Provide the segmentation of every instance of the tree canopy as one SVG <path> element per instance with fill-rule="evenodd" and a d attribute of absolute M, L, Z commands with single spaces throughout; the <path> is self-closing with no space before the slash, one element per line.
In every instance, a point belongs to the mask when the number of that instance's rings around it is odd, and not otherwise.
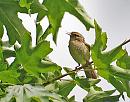
<path fill-rule="evenodd" d="M 126 92 L 128 97 L 130 97 L 130 57 L 125 49 L 121 47 L 129 42 L 130 42 L 130 39 L 120 43 L 117 47 L 114 48 L 109 51 L 106 51 L 107 45 L 107 33 L 102 31 L 102 29 L 96 21 L 91 19 L 78 0 L 45 0 L 41 3 L 37 0 L 0 0 L 0 62 L 0 102 L 75 102 L 75 96 L 68 97 L 73 88 L 77 85 L 89 93 L 84 97 L 83 102 L 114 102 L 118 101 L 121 96 L 125 101 L 124 92 Z M 82 66 L 77 69 L 72 70 L 72 68 L 63 68 L 52 61 L 48 56 L 53 50 L 50 46 L 50 42 L 45 40 L 48 35 L 51 34 L 53 35 L 53 41 L 57 44 L 57 37 L 59 29 L 61 26 L 61 22 L 65 13 L 65 11 L 76 17 L 85 27 L 87 32 L 91 29 L 95 29 L 95 41 L 91 48 L 91 53 L 92 63 L 91 63 L 97 72 L 97 74 L 105 79 L 115 87 L 115 89 L 105 91 L 101 89 L 103 88 L 96 85 L 102 80 L 100 79 L 93 79 L 80 76 L 76 73 L 84 68 Z M 32 38 L 30 32 L 26 30 L 22 23 L 21 19 L 18 17 L 18 13 L 25 13 L 29 15 L 37 13 L 36 24 L 36 45 L 32 48 Z M 50 24 L 44 32 L 39 22 L 46 16 Z M 2 38 L 4 33 L 5 33 L 4 29 L 6 29 L 9 41 L 3 41 Z M 14 60 L 10 65 L 7 59 L 12 57 L 14 57 Z M 70 76 L 72 79 L 64 80 L 61 79 L 66 76 Z M 113 95 L 116 90 L 120 93 L 117 95 Z M 63 69 L 67 72 L 65 74 L 60 71 Z M 114 61 L 117 64 L 113 64 Z"/>

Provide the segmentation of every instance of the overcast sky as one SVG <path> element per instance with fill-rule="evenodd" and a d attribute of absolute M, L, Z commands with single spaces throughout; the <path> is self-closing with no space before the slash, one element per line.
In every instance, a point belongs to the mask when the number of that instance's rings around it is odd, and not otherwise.
<path fill-rule="evenodd" d="M 130 0 L 79 0 L 84 7 L 88 13 L 92 18 L 97 20 L 98 24 L 102 27 L 103 31 L 106 31 L 108 35 L 108 46 L 107 50 L 109 50 L 114 47 L 118 45 L 128 38 L 130 38 Z M 56 47 L 52 41 L 50 46 L 54 48 L 54 51 L 50 54 L 50 58 L 57 63 L 57 64 L 62 66 L 63 67 L 68 67 L 73 68 L 78 65 L 77 64 L 72 58 L 70 54 L 69 53 L 68 46 L 69 36 L 65 34 L 66 32 L 77 31 L 81 33 L 82 33 L 85 38 L 87 43 L 92 44 L 94 43 L 94 30 L 93 32 L 92 28 L 90 32 L 87 32 L 83 24 L 76 18 L 68 13 L 66 13 L 62 21 L 62 26 L 59 31 L 57 43 L 58 43 Z M 36 16 L 37 15 L 32 15 L 31 19 L 28 15 L 23 15 L 19 14 L 19 16 L 23 21 L 24 26 L 30 31 L 33 37 L 33 44 L 35 43 L 35 39 L 34 41 L 35 35 L 35 29 L 34 20 Z M 78 102 L 82 102 L 81 100 L 86 94 L 86 92 L 81 89 L 82 88 L 76 87 L 71 94 L 75 93 L 77 98 L 76 98 Z M 114 87 L 107 83 L 108 82 L 104 80 L 98 85 L 101 85 L 102 86 L 104 90 L 113 89 Z M 44 18 L 41 23 L 44 29 L 46 28 L 48 24 L 47 19 L 48 18 Z M 130 44 L 128 44 L 125 47 L 129 52 L 130 55 Z M 130 99 L 128 99 L 124 102 L 130 102 Z M 49 36 L 48 39 L 50 39 L 53 37 Z M 120 100 L 120 102 L 123 102 L 123 100 Z"/>

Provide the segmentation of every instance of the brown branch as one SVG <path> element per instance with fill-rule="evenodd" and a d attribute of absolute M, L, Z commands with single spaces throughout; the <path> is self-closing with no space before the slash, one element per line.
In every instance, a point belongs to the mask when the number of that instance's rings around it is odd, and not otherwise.
<path fill-rule="evenodd" d="M 67 73 L 52 79 L 42 84 L 46 86 L 47 85 L 51 83 L 64 77 L 75 73 L 76 72 L 77 72 L 82 69 L 83 69 L 85 68 L 83 67 L 87 67 L 87 66 L 92 64 L 93 62 L 93 61 L 84 66 L 82 66 L 71 71 Z M 91 69 L 85 69 L 86 70 L 93 70 Z"/>

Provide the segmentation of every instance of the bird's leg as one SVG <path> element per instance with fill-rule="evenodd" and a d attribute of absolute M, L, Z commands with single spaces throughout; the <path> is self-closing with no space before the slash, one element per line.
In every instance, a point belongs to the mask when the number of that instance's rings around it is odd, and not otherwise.
<path fill-rule="evenodd" d="M 78 62 L 78 66 L 75 67 L 76 74 L 79 70 L 77 69 L 81 66 L 80 65 Z"/>
<path fill-rule="evenodd" d="M 79 62 L 78 64 L 79 65 L 74 68 L 76 69 L 80 67 L 80 66 Z"/>
<path fill-rule="evenodd" d="M 90 64 L 89 60 L 88 62 L 87 60 L 86 63 L 84 66 L 88 67 Z"/>
<path fill-rule="evenodd" d="M 92 65 L 93 61 L 89 62 L 91 61 L 86 61 L 86 64 L 83 66 L 89 67 L 87 66 Z"/>

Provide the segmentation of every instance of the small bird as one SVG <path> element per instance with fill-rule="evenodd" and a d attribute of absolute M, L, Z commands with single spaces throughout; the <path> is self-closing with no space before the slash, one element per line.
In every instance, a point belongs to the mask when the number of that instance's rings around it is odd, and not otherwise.
<path fill-rule="evenodd" d="M 69 51 L 74 60 L 80 65 L 81 64 L 83 66 L 87 65 L 89 63 L 90 55 L 90 45 L 85 42 L 85 39 L 80 33 L 76 32 L 70 32 L 72 33 L 68 33 L 66 34 L 70 35 L 69 45 L 68 48 L 69 46 Z M 96 72 L 93 70 L 91 65 L 88 65 L 88 66 L 84 68 L 86 77 L 89 78 L 91 78 L 96 79 L 97 77 Z M 85 70 L 86 68 L 89 69 L 91 70 Z"/>

